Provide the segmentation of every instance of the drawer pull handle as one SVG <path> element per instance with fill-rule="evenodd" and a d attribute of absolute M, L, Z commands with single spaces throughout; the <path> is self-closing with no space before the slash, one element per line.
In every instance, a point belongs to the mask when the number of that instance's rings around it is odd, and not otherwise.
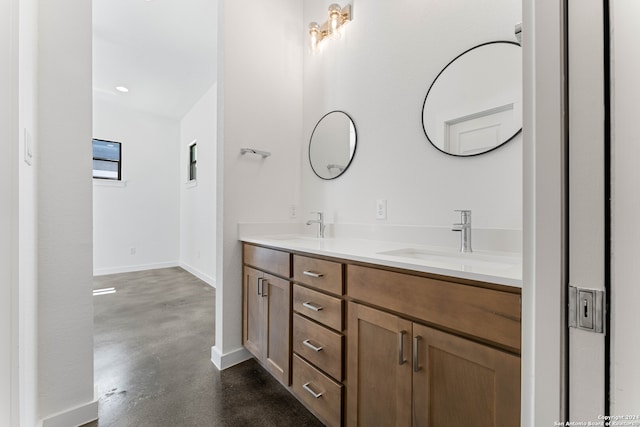
<path fill-rule="evenodd" d="M 308 276 L 316 278 L 320 278 L 324 276 L 325 275 L 321 273 L 317 273 L 312 271 L 304 271 L 303 274 Z"/>
<path fill-rule="evenodd" d="M 266 281 L 268 286 L 268 280 L 265 278 L 258 278 L 258 295 L 263 297 L 267 297 L 269 295 L 265 292 L 265 288 L 264 286 Z"/>
<path fill-rule="evenodd" d="M 413 370 L 414 372 L 418 372 L 422 369 L 419 364 L 419 343 L 423 337 L 419 336 L 415 336 L 413 340 Z"/>
<path fill-rule="evenodd" d="M 317 347 L 312 344 L 311 343 L 309 339 L 307 339 L 303 341 L 303 343 L 304 345 L 309 348 L 316 352 L 319 352 L 324 349 L 323 348 L 322 346 Z"/>
<path fill-rule="evenodd" d="M 304 307 L 317 312 L 318 312 L 324 309 L 322 308 L 324 307 L 316 305 L 310 302 L 305 302 L 301 305 Z"/>
<path fill-rule="evenodd" d="M 403 330 L 398 333 L 398 365 L 402 365 L 407 362 L 406 361 L 404 357 L 404 335 L 408 332 L 404 330 Z"/>
<path fill-rule="evenodd" d="M 316 393 L 315 391 L 311 389 L 310 384 L 312 383 L 308 382 L 302 385 L 303 389 L 304 389 L 315 398 L 320 398 L 323 394 L 323 392 Z"/>

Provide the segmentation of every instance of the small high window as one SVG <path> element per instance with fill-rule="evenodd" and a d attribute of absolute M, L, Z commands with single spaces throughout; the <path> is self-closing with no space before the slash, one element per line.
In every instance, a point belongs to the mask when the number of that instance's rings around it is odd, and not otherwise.
<path fill-rule="evenodd" d="M 197 146 L 194 141 L 189 147 L 189 181 L 195 181 L 197 173 Z"/>
<path fill-rule="evenodd" d="M 117 142 L 93 139 L 93 178 L 102 179 L 121 180 L 121 143 Z"/>

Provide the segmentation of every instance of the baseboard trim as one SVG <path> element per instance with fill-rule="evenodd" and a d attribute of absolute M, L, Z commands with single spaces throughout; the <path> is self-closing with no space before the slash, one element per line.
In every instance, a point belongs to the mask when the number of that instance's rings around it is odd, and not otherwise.
<path fill-rule="evenodd" d="M 214 345 L 211 350 L 211 360 L 218 370 L 224 370 L 228 368 L 243 362 L 252 358 L 253 357 L 250 352 L 243 347 L 237 349 L 231 352 L 224 354 L 220 353 L 219 349 Z"/>
<path fill-rule="evenodd" d="M 176 267 L 180 264 L 176 261 L 170 261 L 172 262 L 167 262 L 135 265 L 105 268 L 100 268 L 94 269 L 94 276 L 99 276 L 113 274 L 141 271 L 165 268 Z"/>
<path fill-rule="evenodd" d="M 68 427 L 73 426 L 77 427 L 96 420 L 98 419 L 98 399 L 68 410 L 56 414 L 48 417 L 42 421 L 42 427 Z"/>
<path fill-rule="evenodd" d="M 211 287 L 216 288 L 216 282 L 214 278 L 206 274 L 184 262 L 180 261 L 179 266 L 191 274 L 210 285 Z"/>

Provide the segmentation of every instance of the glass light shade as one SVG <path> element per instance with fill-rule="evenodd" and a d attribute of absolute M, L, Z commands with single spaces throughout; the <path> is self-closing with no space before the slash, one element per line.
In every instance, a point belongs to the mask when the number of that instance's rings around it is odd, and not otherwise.
<path fill-rule="evenodd" d="M 341 24 L 341 7 L 337 4 L 331 4 L 328 9 L 329 13 L 328 30 L 328 35 L 333 37 L 338 35 L 338 30 Z"/>
<path fill-rule="evenodd" d="M 321 37 L 320 25 L 316 22 L 311 22 L 309 25 L 310 48 L 313 53 L 317 52 L 319 48 L 319 44 Z"/>

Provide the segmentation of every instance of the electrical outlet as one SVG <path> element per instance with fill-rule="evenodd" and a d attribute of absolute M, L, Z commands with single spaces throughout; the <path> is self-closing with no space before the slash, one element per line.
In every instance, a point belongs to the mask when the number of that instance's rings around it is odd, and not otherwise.
<path fill-rule="evenodd" d="M 380 199 L 376 200 L 376 219 L 381 220 L 386 220 L 387 218 L 387 200 L 385 199 Z"/>
<path fill-rule="evenodd" d="M 298 209 L 296 204 L 291 204 L 289 207 L 289 217 L 292 219 L 297 218 L 297 211 Z"/>
<path fill-rule="evenodd" d="M 135 247 L 131 247 L 130 250 L 130 255 L 135 255 L 136 253 L 136 249 Z"/>

